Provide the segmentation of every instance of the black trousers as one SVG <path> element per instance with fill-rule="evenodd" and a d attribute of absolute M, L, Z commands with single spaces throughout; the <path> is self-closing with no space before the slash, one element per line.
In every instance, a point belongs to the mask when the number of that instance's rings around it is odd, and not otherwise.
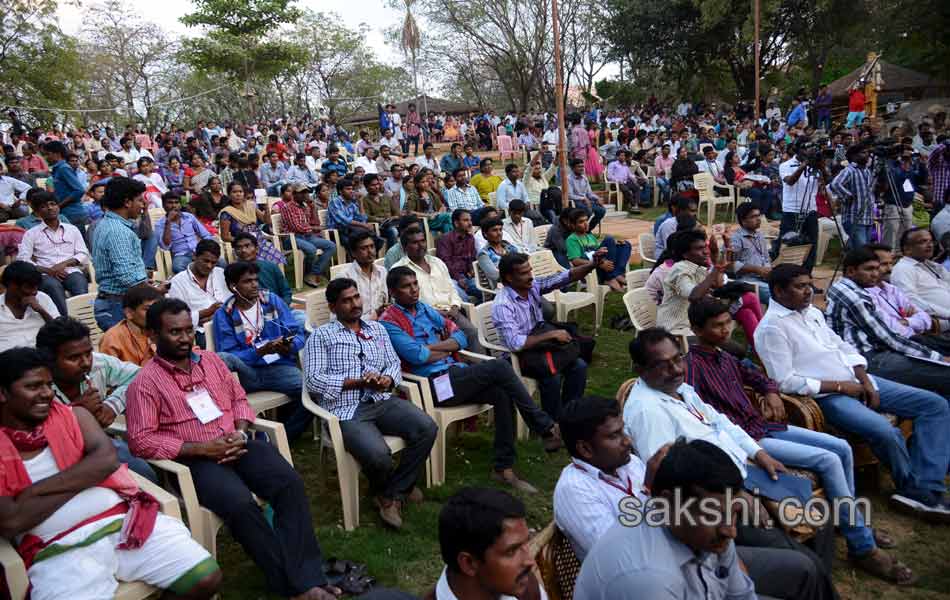
<path fill-rule="evenodd" d="M 247 442 L 247 453 L 233 463 L 221 464 L 205 459 L 187 459 L 180 461 L 190 468 L 200 503 L 221 518 L 252 560 L 264 573 L 269 591 L 287 597 L 301 594 L 315 587 L 326 585 L 321 549 L 314 533 L 308 500 L 301 477 L 270 443 L 252 439 Z M 267 501 L 274 510 L 273 528 L 266 520 L 252 493 Z"/>
<path fill-rule="evenodd" d="M 816 258 L 817 242 L 819 233 L 818 218 L 817 212 L 813 211 L 803 217 L 803 225 L 801 226 L 804 237 L 807 237 L 812 245 L 811 249 L 802 266 L 811 273 L 815 265 Z M 777 255 L 782 237 L 788 232 L 796 230 L 796 226 L 802 218 L 799 213 L 789 212 L 783 212 L 780 224 L 780 229 L 779 238 L 775 243 L 774 251 Z"/>
<path fill-rule="evenodd" d="M 792 539 L 789 535 L 779 528 L 767 529 L 739 526 L 735 543 L 740 557 L 746 565 L 758 595 L 793 600 L 836 600 L 838 596 L 830 576 L 834 549 L 833 528 L 828 526 L 818 531 L 812 542 L 814 550 Z"/>

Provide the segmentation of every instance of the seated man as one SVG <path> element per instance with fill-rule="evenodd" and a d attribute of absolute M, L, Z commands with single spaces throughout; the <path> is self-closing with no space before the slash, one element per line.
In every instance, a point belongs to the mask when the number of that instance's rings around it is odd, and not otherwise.
<path fill-rule="evenodd" d="M 878 313 L 868 289 L 877 288 L 880 280 L 880 263 L 874 250 L 862 247 L 848 252 L 843 261 L 843 277 L 833 284 L 827 292 L 826 320 L 831 329 L 867 359 L 867 369 L 869 373 L 911 386 L 932 391 L 950 400 L 950 357 L 892 331 Z"/>
<path fill-rule="evenodd" d="M 518 410 L 530 429 L 543 437 L 546 451 L 555 451 L 562 445 L 554 423 L 546 413 L 538 408 L 508 362 L 495 359 L 471 365 L 461 362 L 458 352 L 469 346 L 465 334 L 452 322 L 420 299 L 420 290 L 416 275 L 411 268 L 401 266 L 392 268 L 387 277 L 387 285 L 394 302 L 380 318 L 406 371 L 429 378 L 437 406 L 454 406 L 471 403 L 488 403 L 494 407 L 495 433 L 493 479 L 527 493 L 538 492 L 534 486 L 518 478 L 512 469 L 516 457 L 514 409 Z"/>
<path fill-rule="evenodd" d="M 376 256 L 376 248 L 373 236 L 368 232 L 359 232 L 351 238 L 350 254 L 353 258 L 353 262 L 347 263 L 335 279 L 346 278 L 354 281 L 358 288 L 362 310 L 362 318 L 366 320 L 377 320 L 382 313 L 389 304 L 389 296 L 386 284 L 386 270 L 383 266 L 375 264 Z"/>
<path fill-rule="evenodd" d="M 303 252 L 305 259 L 304 282 L 311 287 L 316 287 L 321 283 L 321 279 L 327 275 L 331 261 L 336 254 L 337 249 L 335 243 L 323 237 L 318 213 L 310 194 L 310 188 L 306 185 L 298 183 L 291 185 L 292 201 L 283 203 L 280 209 L 282 233 L 288 233 L 293 235 L 299 249 Z"/>
<path fill-rule="evenodd" d="M 88 327 L 73 318 L 62 316 L 44 325 L 37 334 L 36 347 L 50 358 L 50 368 L 53 378 L 53 391 L 57 400 L 63 404 L 83 407 L 92 415 L 103 429 L 109 428 L 119 416 L 125 413 L 127 388 L 139 372 L 138 366 L 98 352 L 94 352 Z M 156 483 L 159 479 L 146 461 L 132 456 L 125 441 L 119 438 L 112 438 L 120 462 L 128 464 L 130 469 Z"/>
<path fill-rule="evenodd" d="M 232 240 L 232 247 L 235 258 L 239 261 L 252 263 L 258 266 L 258 277 L 260 287 L 277 295 L 289 306 L 291 304 L 293 291 L 290 287 L 282 268 L 275 263 L 258 257 L 259 244 L 255 236 L 243 232 L 235 235 Z"/>
<path fill-rule="evenodd" d="M 526 203 L 518 198 L 508 204 L 508 216 L 503 221 L 503 227 L 504 239 L 514 245 L 518 252 L 529 254 L 538 250 L 539 246 L 533 223 L 530 219 L 525 218 Z"/>
<path fill-rule="evenodd" d="M 738 280 L 756 284 L 758 291 L 760 302 L 764 304 L 768 303 L 770 297 L 767 284 L 768 276 L 771 271 L 771 259 L 769 255 L 769 246 L 759 229 L 761 225 L 761 212 L 755 205 L 749 202 L 743 202 L 735 209 L 740 228 L 731 236 L 729 249 L 733 256 L 733 268 Z"/>
<path fill-rule="evenodd" d="M 186 269 L 172 278 L 168 297 L 183 300 L 192 311 L 193 324 L 197 333 L 197 344 L 205 348 L 205 325 L 212 320 L 216 311 L 232 295 L 226 284 L 223 269 L 217 266 L 220 259 L 221 249 L 218 243 L 212 239 L 199 241 L 195 249 L 194 259 Z"/>
<path fill-rule="evenodd" d="M 542 295 L 561 288 L 572 282 L 584 279 L 593 270 L 606 251 L 602 249 L 595 253 L 595 260 L 561 273 L 536 280 L 533 275 L 528 256 L 523 254 L 507 254 L 499 262 L 500 281 L 505 286 L 500 290 L 492 304 L 492 319 L 502 341 L 508 349 L 516 353 L 536 349 L 545 344 L 569 343 L 572 338 L 570 333 L 561 329 L 540 332 L 537 327 L 545 322 L 542 304 Z M 537 378 L 541 403 L 544 410 L 553 420 L 558 418 L 561 407 L 583 395 L 587 381 L 587 362 L 579 357 L 553 375 L 541 377 L 539 373 L 528 375 Z"/>
<path fill-rule="evenodd" d="M 571 268 L 571 264 L 567 258 L 566 240 L 572 233 L 570 218 L 570 209 L 561 211 L 556 222 L 554 222 L 548 232 L 548 235 L 544 245 L 545 248 L 551 250 L 558 264 L 567 269 Z"/>
<path fill-rule="evenodd" d="M 366 191 L 365 195 L 360 199 L 360 203 L 368 218 L 368 223 L 375 223 L 379 225 L 380 234 L 386 241 L 387 247 L 391 247 L 396 241 L 398 237 L 397 225 L 400 214 L 400 207 L 399 196 L 395 196 L 384 191 L 382 179 L 376 173 L 369 173 L 363 177 L 362 183 Z"/>
<path fill-rule="evenodd" d="M 4 366 L 0 379 L 4 401 L 0 406 L 0 457 L 6 468 L 0 499 L 0 533 L 16 545 L 27 566 L 32 598 L 39 600 L 55 598 L 113 598 L 120 581 L 141 581 L 169 591 L 173 596 L 196 599 L 213 597 L 222 579 L 218 565 L 179 520 L 156 512 L 155 500 L 139 489 L 126 467 L 117 460 L 116 451 L 91 414 L 81 407 L 69 408 L 54 401 L 53 380 L 45 355 L 31 348 L 17 348 L 0 353 L 0 361 Z"/>
<path fill-rule="evenodd" d="M 291 399 L 290 407 L 282 409 L 290 415 L 283 420 L 289 440 L 296 440 L 310 424 L 314 416 L 303 407 L 300 397 L 303 374 L 296 365 L 296 358 L 305 341 L 305 335 L 288 307 L 275 293 L 260 289 L 258 281 L 258 269 L 255 263 L 238 262 L 230 264 L 225 271 L 225 280 L 228 290 L 233 294 L 214 314 L 212 322 L 215 349 L 228 366 L 238 374 L 242 386 L 247 392 L 268 391 L 283 393 Z"/>
<path fill-rule="evenodd" d="M 368 217 L 362 210 L 354 189 L 352 179 L 341 179 L 337 184 L 338 195 L 329 202 L 327 227 L 338 230 L 341 242 L 348 248 L 348 238 L 360 230 L 375 231 L 372 225 L 368 223 Z M 380 238 L 377 246 L 382 247 L 382 242 Z"/>
<path fill-rule="evenodd" d="M 42 279 L 42 273 L 33 264 L 22 261 L 16 261 L 6 266 L 0 278 L 5 291 L 0 296 L 0 351 L 19 346 L 33 346 L 37 333 L 44 324 L 61 315 L 50 297 L 39 289 Z"/>
<path fill-rule="evenodd" d="M 898 505 L 920 511 L 931 517 L 950 518 L 950 502 L 946 495 L 944 480 L 950 458 L 950 444 L 945 434 L 950 429 L 950 411 L 946 400 L 937 394 L 877 377 L 872 380 L 867 374 L 867 360 L 831 330 L 821 312 L 811 305 L 812 294 L 811 277 L 803 267 L 785 264 L 775 267 L 770 275 L 769 285 L 772 301 L 755 334 L 755 347 L 770 377 L 778 383 L 781 392 L 814 396 L 827 421 L 836 427 L 866 439 L 877 457 L 889 468 L 897 491 L 890 499 Z M 893 426 L 878 411 L 893 413 L 913 420 L 915 442 L 909 450 L 901 431 Z"/>
<path fill-rule="evenodd" d="M 568 197 L 575 207 L 584 209 L 590 219 L 589 229 L 592 231 L 596 229 L 606 213 L 606 209 L 602 205 L 600 197 L 593 192 L 584 171 L 584 161 L 580 159 L 573 159 L 570 163 L 571 172 L 568 181 L 569 186 Z"/>
<path fill-rule="evenodd" d="M 362 295 L 353 279 L 334 279 L 327 287 L 326 295 L 329 308 L 336 318 L 315 331 L 307 342 L 305 371 L 307 386 L 317 402 L 338 417 L 346 451 L 355 457 L 369 480 L 383 522 L 397 530 L 402 527 L 401 505 L 407 499 L 421 503 L 423 494 L 415 484 L 435 442 L 437 427 L 432 418 L 410 402 L 393 396 L 392 392 L 401 381 L 400 363 L 384 327 L 378 323 L 363 319 Z M 397 467 L 384 438 L 384 434 L 402 437 L 406 446 L 400 453 Z"/>
<path fill-rule="evenodd" d="M 725 452 L 713 444 L 702 440 L 680 441 L 673 445 L 657 470 L 652 487 L 653 494 L 686 514 L 675 522 L 656 526 L 615 524 L 596 542 L 582 565 L 574 590 L 574 600 L 666 599 L 671 598 L 717 600 L 754 600 L 758 597 L 752 581 L 742 567 L 735 548 L 738 503 L 726 500 L 741 493 L 743 481 L 741 473 Z M 716 519 L 712 524 L 709 517 L 700 519 L 700 514 L 715 515 Z M 699 506 L 704 506 L 708 512 L 702 512 Z"/>
<path fill-rule="evenodd" d="M 617 159 L 607 165 L 606 178 L 608 182 L 617 183 L 628 210 L 634 214 L 640 214 L 641 188 L 648 185 L 646 175 L 638 165 L 631 168 L 629 150 L 621 149 L 617 151 Z"/>
<path fill-rule="evenodd" d="M 594 253 L 602 247 L 606 252 L 601 260 L 597 261 L 596 275 L 599 283 L 608 285 L 611 290 L 622 293 L 626 291 L 626 284 L 625 275 L 632 250 L 631 245 L 623 239 L 616 239 L 610 235 L 606 235 L 602 241 L 589 231 L 587 214 L 583 209 L 575 208 L 569 210 L 569 216 L 572 232 L 566 240 L 567 258 L 573 266 L 579 266 L 593 261 Z"/>
<path fill-rule="evenodd" d="M 215 353 L 194 349 L 194 331 L 189 307 L 178 299 L 163 299 L 149 308 L 146 325 L 158 355 L 143 368 L 128 390 L 127 420 L 129 443 L 132 453 L 146 458 L 175 460 L 189 466 L 200 504 L 218 515 L 264 575 L 270 592 L 283 596 L 320 600 L 333 600 L 340 590 L 328 587 L 320 548 L 314 533 L 310 505 L 302 479 L 271 443 L 249 437 L 247 430 L 256 417 L 240 385 Z M 270 524 L 251 493 L 270 503 L 276 517 Z"/>
<path fill-rule="evenodd" d="M 392 247 L 388 249 L 384 257 L 384 265 L 387 271 L 393 267 L 398 262 L 403 259 L 405 255 L 401 244 L 398 240 Z M 397 229 L 400 235 L 409 228 L 413 228 L 423 231 L 422 219 L 414 215 L 410 214 L 401 217 L 398 222 Z"/>
<path fill-rule="evenodd" d="M 482 353 L 483 349 L 477 337 L 477 329 L 460 309 L 463 301 L 456 283 L 445 264 L 438 258 L 427 253 L 425 232 L 420 229 L 407 229 L 400 235 L 400 243 L 406 255 L 392 267 L 406 266 L 415 274 L 418 282 L 420 298 L 443 316 L 449 319 L 461 330 L 468 340 L 468 349 L 477 353 Z"/>
<path fill-rule="evenodd" d="M 522 502 L 501 490 L 467 487 L 458 491 L 446 501 L 439 515 L 438 533 L 441 556 L 446 565 L 433 591 L 424 597 L 434 600 L 477 600 L 487 597 L 508 600 L 515 598 L 523 600 L 548 600 L 544 588 L 534 575 L 535 563 L 530 544 L 531 534 L 527 524 L 525 507 Z"/>
<path fill-rule="evenodd" d="M 158 244 L 161 249 L 170 251 L 172 255 L 172 269 L 175 274 L 184 271 L 192 260 L 198 244 L 200 240 L 214 240 L 212 236 L 194 214 L 182 211 L 179 195 L 170 192 L 162 195 L 162 204 L 166 214 L 154 225 L 154 235 L 158 236 Z"/>
<path fill-rule="evenodd" d="M 673 233 L 677 231 L 677 217 L 680 215 L 687 215 L 695 219 L 698 212 L 698 199 L 690 196 L 678 195 L 672 198 L 670 206 L 671 214 L 671 218 L 666 219 L 660 224 L 655 233 L 655 241 L 654 258 L 659 258 L 667 248 L 667 240 Z"/>
<path fill-rule="evenodd" d="M 829 501 L 855 497 L 852 453 L 847 441 L 841 438 L 786 424 L 785 410 L 778 392 L 778 385 L 756 369 L 750 368 L 721 348 L 730 338 L 733 323 L 726 304 L 714 298 L 704 298 L 692 304 L 689 310 L 690 324 L 699 341 L 686 355 L 685 382 L 694 388 L 701 399 L 726 416 L 736 425 L 740 427 L 766 451 L 784 464 L 814 471 L 819 476 Z M 855 511 L 855 519 L 849 519 L 850 507 L 842 502 L 839 511 L 839 527 L 847 542 L 850 559 L 860 567 L 873 575 L 895 580 L 887 571 L 893 571 L 892 559 L 876 548 L 875 533 L 866 525 L 860 511 Z M 764 415 L 752 405 L 743 387 L 748 387 L 765 397 L 767 409 Z M 894 541 L 881 534 L 884 546 L 893 547 Z M 910 575 L 909 570 L 900 577 Z"/>
<path fill-rule="evenodd" d="M 59 206 L 54 195 L 44 190 L 30 195 L 30 204 L 35 214 L 42 220 L 42 224 L 26 231 L 20 243 L 17 260 L 24 261 L 35 265 L 42 272 L 42 280 L 39 289 L 50 297 L 61 315 L 67 313 L 66 300 L 66 292 L 73 296 L 88 293 L 88 282 L 81 268 L 89 263 L 90 255 L 81 232 L 73 225 L 61 222 L 59 218 Z"/>
<path fill-rule="evenodd" d="M 915 305 L 926 312 L 939 323 L 939 331 L 950 332 L 950 272 L 940 264 L 932 260 L 934 249 L 934 241 L 931 232 L 924 228 L 914 228 L 907 231 L 901 236 L 900 245 L 903 256 L 892 269 L 891 282 L 907 294 Z"/>
<path fill-rule="evenodd" d="M 880 278 L 877 286 L 865 289 L 871 296 L 878 315 L 893 332 L 936 350 L 944 355 L 950 355 L 950 333 L 933 333 L 933 319 L 924 311 L 917 307 L 901 289 L 889 282 L 894 262 L 893 254 L 888 246 L 880 244 L 871 244 L 866 246 L 874 251 L 880 263 Z"/>
<path fill-rule="evenodd" d="M 163 297 L 162 293 L 153 286 L 145 284 L 131 287 L 123 297 L 123 308 L 125 315 L 124 319 L 104 333 L 99 344 L 99 351 L 105 354 L 113 356 L 122 361 L 142 366 L 154 356 L 154 348 L 144 330 L 145 326 L 145 316 L 149 307 L 155 302 Z"/>
<path fill-rule="evenodd" d="M 453 231 L 443 235 L 436 241 L 437 257 L 444 262 L 451 276 L 458 286 L 471 297 L 480 298 L 481 295 L 475 283 L 474 269 L 472 264 L 476 259 L 476 255 L 474 237 L 472 233 L 472 221 L 470 211 L 460 208 L 452 211 L 452 219 Z"/>
<path fill-rule="evenodd" d="M 467 169 L 463 168 L 457 168 L 452 173 L 455 180 L 455 185 L 445 195 L 446 203 L 449 209 L 453 211 L 460 209 L 464 209 L 470 212 L 473 223 L 478 223 L 481 217 L 481 213 L 487 201 L 487 197 L 483 200 L 480 195 L 480 191 L 470 184 Z"/>

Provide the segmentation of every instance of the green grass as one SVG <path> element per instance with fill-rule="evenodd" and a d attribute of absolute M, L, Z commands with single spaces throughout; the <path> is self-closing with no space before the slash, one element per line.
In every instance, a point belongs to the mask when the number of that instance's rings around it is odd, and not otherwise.
<path fill-rule="evenodd" d="M 447 485 L 425 490 L 426 501 L 420 506 L 408 506 L 404 512 L 405 527 L 398 533 L 382 527 L 370 498 L 363 496 L 360 503 L 360 527 L 354 532 L 344 532 L 339 492 L 332 455 L 326 452 L 321 466 L 316 443 L 306 438 L 293 446 L 295 466 L 306 482 L 315 526 L 325 557 L 339 557 L 369 564 L 369 571 L 381 584 L 421 595 L 434 585 L 442 567 L 437 538 L 437 517 L 442 502 L 462 486 L 490 486 L 491 440 L 490 423 L 483 418 L 478 433 L 465 433 L 451 440 L 447 454 Z M 902 542 L 894 555 L 913 568 L 921 579 L 915 589 L 899 589 L 854 571 L 846 564 L 844 540 L 837 539 L 838 557 L 834 577 L 843 598 L 864 599 L 914 598 L 919 599 L 946 598 L 950 592 L 950 528 L 933 526 L 890 511 L 886 504 L 887 491 L 893 488 L 886 476 L 881 477 L 882 492 L 871 489 L 866 472 L 859 475 L 859 494 L 871 497 L 873 504 L 872 523 L 887 530 Z M 588 393 L 613 397 L 620 384 L 632 374 L 626 349 L 631 333 L 611 330 L 608 325 L 612 316 L 625 314 L 620 295 L 610 294 L 588 379 Z M 517 472 L 541 490 L 536 496 L 521 496 L 527 505 L 529 526 L 539 530 L 552 519 L 551 494 L 560 471 L 567 462 L 567 454 L 545 455 L 537 439 L 518 444 Z M 222 597 L 247 599 L 268 597 L 261 574 L 224 529 L 218 537 L 219 558 L 225 574 Z M 574 316 L 589 333 L 592 310 L 587 309 Z M 643 218 L 655 218 L 653 208 Z M 367 482 L 360 481 L 365 495 Z"/>

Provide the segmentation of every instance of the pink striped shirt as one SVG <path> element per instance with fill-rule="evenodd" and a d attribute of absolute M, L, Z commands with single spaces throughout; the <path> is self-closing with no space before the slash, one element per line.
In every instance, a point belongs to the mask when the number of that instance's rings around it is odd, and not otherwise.
<path fill-rule="evenodd" d="M 235 431 L 235 420 L 255 421 L 255 414 L 247 402 L 245 392 L 220 358 L 213 353 L 195 349 L 192 354 L 191 373 L 186 372 L 157 355 L 145 365 L 128 388 L 126 414 L 129 446 L 133 454 L 144 458 L 173 459 L 179 455 L 182 445 L 187 442 L 206 442 Z M 186 399 L 187 394 L 195 388 L 205 388 L 223 414 L 215 420 L 202 424 L 191 409 Z"/>

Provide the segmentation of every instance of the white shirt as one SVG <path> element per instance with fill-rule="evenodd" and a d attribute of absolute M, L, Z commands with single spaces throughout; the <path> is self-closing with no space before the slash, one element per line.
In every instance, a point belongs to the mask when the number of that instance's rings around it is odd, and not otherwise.
<path fill-rule="evenodd" d="M 365 155 L 359 157 L 354 163 L 354 169 L 357 167 L 363 167 L 366 174 L 378 174 L 378 170 L 375 159 L 369 160 Z"/>
<path fill-rule="evenodd" d="M 716 445 L 730 456 L 744 478 L 747 472 L 746 461 L 762 449 L 759 444 L 726 416 L 701 400 L 693 388 L 684 382 L 677 390 L 683 401 L 651 388 L 641 377 L 631 390 L 625 403 L 623 416 L 626 434 L 634 441 L 639 456 L 651 457 L 665 444 L 673 442 L 682 435 L 687 441 L 703 440 Z"/>
<path fill-rule="evenodd" d="M 336 278 L 348 278 L 356 282 L 359 293 L 363 303 L 363 309 L 362 318 L 366 320 L 376 320 L 378 308 L 388 303 L 389 297 L 386 282 L 386 269 L 380 265 L 373 264 L 372 276 L 368 279 L 357 262 L 353 261 L 347 264 Z"/>
<path fill-rule="evenodd" d="M 755 347 L 770 377 L 778 382 L 782 393 L 815 396 L 819 394 L 822 380 L 859 382 L 854 373 L 854 366 L 867 366 L 865 358 L 852 346 L 839 337 L 827 324 L 821 311 L 811 305 L 801 311 L 794 311 L 773 300 L 754 333 Z"/>
<path fill-rule="evenodd" d="M 542 143 L 547 143 L 551 145 L 552 149 L 558 147 L 559 138 L 558 129 L 551 130 L 545 131 L 542 137 Z"/>
<path fill-rule="evenodd" d="M 941 265 L 931 260 L 919 261 L 905 256 L 900 259 L 894 267 L 891 276 L 891 283 L 900 288 L 907 294 L 912 302 L 926 312 L 943 320 L 950 319 L 950 272 Z M 947 330 L 945 323 L 941 323 L 942 329 Z"/>
<path fill-rule="evenodd" d="M 134 146 L 127 151 L 124 149 L 113 153 L 122 160 L 124 166 L 130 168 L 135 168 L 138 160 L 142 155 Z"/>
<path fill-rule="evenodd" d="M 801 164 L 794 157 L 780 164 L 779 173 L 783 185 L 782 206 L 782 212 L 801 213 L 803 203 L 806 207 L 805 213 L 816 211 L 816 198 L 819 185 L 817 175 L 809 175 L 807 168 L 802 174 L 794 185 L 785 184 L 785 178 L 795 173 Z"/>
<path fill-rule="evenodd" d="M 324 158 L 315 158 L 311 155 L 307 155 L 306 160 L 306 164 L 308 168 L 316 175 L 319 181 L 321 172 L 321 168 L 324 161 Z"/>
<path fill-rule="evenodd" d="M 447 568 L 443 568 L 442 572 L 435 588 L 435 600 L 459 600 L 452 590 L 447 579 Z M 539 596 L 540 600 L 548 600 L 548 597 L 543 586 L 539 583 Z M 516 597 L 500 594 L 497 600 L 517 600 Z"/>
<path fill-rule="evenodd" d="M 149 208 L 162 208 L 162 195 L 169 190 L 160 174 L 152 172 L 149 176 L 139 173 L 132 178 L 146 185 L 145 197 L 149 204 Z M 153 186 L 155 189 L 148 189 Z"/>
<path fill-rule="evenodd" d="M 73 258 L 79 261 L 80 265 L 85 265 L 89 263 L 90 255 L 81 234 L 77 228 L 70 224 L 60 223 L 59 228 L 55 230 L 51 229 L 44 222 L 27 230 L 22 239 L 17 256 L 17 260 L 29 262 L 39 267 L 50 268 L 57 264 Z M 80 271 L 79 267 L 68 267 L 65 272 L 72 273 Z"/>
<path fill-rule="evenodd" d="M 435 308 L 443 309 L 453 306 L 461 307 L 462 301 L 455 287 L 454 282 L 444 262 L 436 256 L 426 255 L 426 260 L 431 271 L 427 274 L 406 255 L 392 266 L 408 266 L 416 275 L 420 290 L 419 299 Z"/>
<path fill-rule="evenodd" d="M 434 155 L 431 159 L 427 159 L 425 155 L 416 157 L 415 162 L 417 164 L 421 167 L 431 169 L 437 178 L 440 174 L 440 167 L 439 162 Z"/>
<path fill-rule="evenodd" d="M 613 525 L 618 522 L 620 501 L 629 495 L 627 489 L 644 504 L 649 497 L 643 492 L 643 484 L 646 474 L 646 466 L 638 456 L 632 454 L 629 462 L 616 470 L 617 477 L 609 476 L 588 463 L 576 458 L 562 470 L 554 491 L 553 501 L 555 522 L 568 538 L 578 558 L 582 561 L 596 541 Z"/>
<path fill-rule="evenodd" d="M 715 160 L 709 161 L 704 159 L 696 162 L 695 164 L 701 173 L 708 173 L 715 179 L 723 179 L 724 177 L 723 171 L 720 165 Z"/>
<path fill-rule="evenodd" d="M 30 185 L 17 179 L 5 175 L 0 177 L 0 205 L 10 207 L 14 202 L 17 197 L 21 200 L 25 200 L 27 192 L 31 189 Z"/>
<path fill-rule="evenodd" d="M 514 224 L 510 217 L 506 217 L 503 221 L 503 239 L 509 242 L 517 248 L 519 252 L 529 254 L 538 250 L 538 241 L 534 229 L 533 223 L 530 219 L 523 217 L 519 224 Z"/>
<path fill-rule="evenodd" d="M 383 137 L 380 139 L 379 146 L 387 146 L 397 151 L 397 153 L 400 149 L 399 141 L 394 137 Z"/>
<path fill-rule="evenodd" d="M 206 288 L 202 290 L 191 270 L 191 264 L 185 270 L 172 277 L 168 297 L 182 300 L 190 307 L 193 324 L 197 329 L 204 330 L 198 326 L 199 318 L 199 312 L 208 308 L 216 302 L 224 303 L 232 295 L 226 284 L 223 270 L 219 267 L 214 267 L 206 282 Z"/>
<path fill-rule="evenodd" d="M 5 292 L 0 297 L 0 352 L 18 346 L 26 346 L 31 347 L 35 346 L 36 334 L 45 323 L 43 317 L 31 308 L 27 308 L 22 319 L 17 319 L 5 302 Z M 53 318 L 59 317 L 60 313 L 51 299 L 46 293 L 39 291 L 36 296 L 41 307 Z"/>

